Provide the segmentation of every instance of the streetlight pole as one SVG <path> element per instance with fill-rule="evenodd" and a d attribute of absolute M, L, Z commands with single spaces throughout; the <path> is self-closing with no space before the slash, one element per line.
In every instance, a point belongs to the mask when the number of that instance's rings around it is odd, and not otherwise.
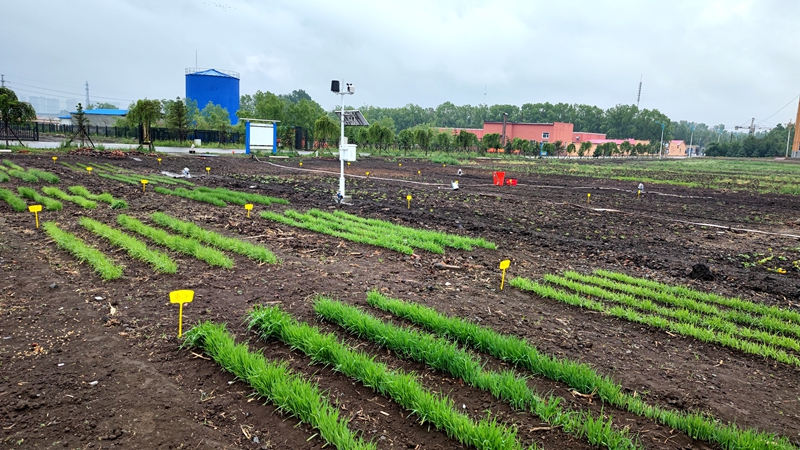
<path fill-rule="evenodd" d="M 663 138 L 665 126 L 665 124 L 659 121 L 656 121 L 656 123 L 660 124 L 662 129 L 661 134 L 660 144 L 659 151 L 659 159 L 662 159 L 663 147 Z"/>
<path fill-rule="evenodd" d="M 693 140 L 693 134 L 696 125 L 693 123 L 691 127 L 691 133 L 689 150 L 689 154 L 690 158 L 693 152 L 693 148 L 692 146 Z"/>

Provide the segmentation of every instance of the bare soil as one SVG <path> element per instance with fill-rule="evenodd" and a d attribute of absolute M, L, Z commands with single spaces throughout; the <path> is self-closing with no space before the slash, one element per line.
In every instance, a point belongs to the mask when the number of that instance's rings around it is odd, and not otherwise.
<path fill-rule="evenodd" d="M 299 319 L 336 334 L 393 367 L 416 371 L 425 386 L 447 395 L 476 419 L 488 411 L 519 427 L 520 441 L 549 448 L 590 448 L 585 442 L 559 430 L 547 430 L 543 422 L 425 366 L 395 358 L 393 354 L 316 319 L 311 306 L 316 295 L 323 294 L 360 306 L 387 320 L 405 324 L 365 305 L 366 292 L 373 289 L 524 338 L 545 352 L 585 362 L 650 402 L 668 408 L 705 411 L 726 422 L 778 433 L 800 444 L 800 369 L 579 309 L 508 287 L 500 290 L 499 260 L 512 260 L 508 275 L 535 278 L 569 269 L 585 272 L 604 269 L 798 310 L 800 278 L 790 263 L 797 258 L 800 197 L 650 186 L 642 199 L 636 199 L 636 184 L 563 176 L 513 175 L 518 186 L 493 186 L 490 171 L 467 165 L 459 178 L 454 167 L 410 160 L 364 159 L 348 167 L 347 189 L 355 204 L 336 207 L 332 200 L 338 181 L 339 161 L 329 159 L 263 161 L 240 157 L 198 158 L 164 156 L 161 165 L 152 157 L 117 159 L 59 155 L 59 162 L 107 162 L 146 174 L 190 168 L 198 185 L 247 190 L 290 200 L 292 209 L 331 208 L 411 226 L 485 238 L 498 244 L 498 250 L 448 251 L 443 256 L 420 251 L 412 257 L 259 219 L 260 205 L 248 219 L 240 206 L 219 207 L 155 193 L 107 179 L 75 172 L 41 154 L 9 156 L 16 164 L 48 170 L 62 177 L 61 188 L 78 184 L 128 200 L 129 210 L 86 210 L 66 202 L 63 211 L 40 214 L 93 244 L 127 267 L 121 280 L 105 282 L 54 244 L 27 213 L 16 213 L 0 202 L 0 419 L 2 448 L 134 448 L 319 449 L 325 445 L 310 427 L 282 414 L 202 354 L 180 349 L 177 333 L 177 306 L 168 302 L 170 290 L 194 289 L 196 299 L 184 307 L 184 329 L 204 319 L 226 323 L 229 331 L 270 358 L 288 361 L 293 369 L 318 383 L 364 436 L 382 448 L 453 449 L 462 446 L 368 388 L 275 341 L 263 342 L 247 331 L 242 320 L 254 304 L 278 304 Z M 89 234 L 77 224 L 82 215 L 113 224 L 120 211 L 146 221 L 159 210 L 210 229 L 266 245 L 281 258 L 281 265 L 261 265 L 237 255 L 233 271 L 216 269 L 184 255 L 170 253 L 180 266 L 177 275 L 162 275 Z M 563 397 L 568 408 L 600 410 L 637 435 L 647 449 L 715 448 L 676 431 L 570 392 L 567 386 L 533 376 L 529 382 L 539 390 Z M 785 256 L 786 275 L 770 272 L 742 254 Z M 711 281 L 692 280 L 688 275 L 696 263 L 707 264 L 715 278 Z M 13 179 L 3 187 L 16 189 L 21 180 Z M 454 178 L 461 182 L 457 192 L 448 187 Z M 460 269 L 436 269 L 439 261 Z M 490 368 L 501 364 L 487 357 Z"/>

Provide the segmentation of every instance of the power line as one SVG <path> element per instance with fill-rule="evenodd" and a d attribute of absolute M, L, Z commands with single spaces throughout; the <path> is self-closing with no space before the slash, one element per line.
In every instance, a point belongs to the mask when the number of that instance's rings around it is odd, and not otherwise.
<path fill-rule="evenodd" d="M 799 96 L 800 98 L 800 94 L 798 94 L 798 95 L 794 97 L 785 105 L 777 111 L 771 115 L 763 119 L 765 121 L 771 118 L 779 113 L 784 109 L 794 102 Z"/>
<path fill-rule="evenodd" d="M 23 86 L 36 89 L 42 91 L 48 91 L 71 95 L 72 96 L 77 98 L 81 97 L 85 95 L 84 93 L 80 94 L 73 92 L 64 91 L 47 88 L 17 82 L 13 82 L 14 85 Z M 110 100 L 114 100 L 131 102 L 134 101 L 130 99 L 126 99 L 93 95 L 96 98 L 98 98 Z M 29 90 L 21 89 L 30 92 L 35 92 Z M 52 96 L 58 97 L 56 94 Z"/>

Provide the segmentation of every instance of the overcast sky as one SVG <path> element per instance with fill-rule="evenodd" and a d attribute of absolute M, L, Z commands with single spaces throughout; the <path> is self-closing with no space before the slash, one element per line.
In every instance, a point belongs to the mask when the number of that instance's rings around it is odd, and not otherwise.
<path fill-rule="evenodd" d="M 618 104 L 636 104 L 639 80 L 643 79 L 640 107 L 660 110 L 673 119 L 726 125 L 729 130 L 754 118 L 764 126 L 795 119 L 800 88 L 800 0 L 664 0 L 596 1 L 369 0 L 329 1 L 297 0 L 253 1 L 237 0 L 0 0 L 0 72 L 21 98 L 37 95 L 64 99 L 84 99 L 84 82 L 89 81 L 91 101 L 115 101 L 126 107 L 133 99 L 184 97 L 185 68 L 197 66 L 240 72 L 242 95 L 261 90 L 281 94 L 302 88 L 327 110 L 340 100 L 328 91 L 333 77 L 356 84 L 356 94 L 346 99 L 347 104 L 393 107 L 412 103 L 431 108 L 447 100 L 457 104 L 563 102 L 595 105 L 605 109 Z"/>

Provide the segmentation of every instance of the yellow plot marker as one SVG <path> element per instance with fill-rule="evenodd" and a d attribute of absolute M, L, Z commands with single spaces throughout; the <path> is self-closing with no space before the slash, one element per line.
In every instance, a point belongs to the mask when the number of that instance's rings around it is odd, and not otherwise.
<path fill-rule="evenodd" d="M 56 156 L 53 156 L 52 159 L 54 163 L 56 162 L 57 158 Z"/>
<path fill-rule="evenodd" d="M 503 290 L 504 282 L 507 267 L 508 269 L 510 265 L 510 260 L 503 260 L 502 262 L 501 260 L 499 267 L 502 271 L 502 276 L 501 281 L 500 290 Z"/>
<path fill-rule="evenodd" d="M 253 208 L 253 204 L 245 204 L 244 207 L 247 211 L 247 216 L 249 219 L 250 215 L 250 212 Z"/>
<path fill-rule="evenodd" d="M 446 166 L 446 164 L 442 164 L 442 167 L 445 168 Z"/>
<path fill-rule="evenodd" d="M 587 193 L 587 203 L 590 203 L 591 193 Z"/>
<path fill-rule="evenodd" d="M 161 165 L 162 158 L 157 158 L 157 162 L 158 160 L 159 165 Z"/>
<path fill-rule="evenodd" d="M 421 175 L 421 170 L 418 170 L 418 175 Z"/>
<path fill-rule="evenodd" d="M 147 191 L 146 190 L 146 185 L 148 184 L 148 180 L 142 178 L 141 183 L 143 187 L 143 192 Z"/>
<path fill-rule="evenodd" d="M 366 173 L 366 177 L 369 178 L 370 173 L 368 170 Z"/>
<path fill-rule="evenodd" d="M 42 209 L 42 205 L 31 205 L 28 207 L 29 211 L 34 213 L 35 214 L 35 218 L 36 228 L 38 229 L 39 227 L 38 214 Z"/>
<path fill-rule="evenodd" d="M 638 190 L 637 193 L 637 199 L 640 199 L 641 191 L 642 190 Z"/>
<path fill-rule="evenodd" d="M 398 166 L 401 167 L 402 167 L 402 163 L 398 163 Z"/>
<path fill-rule="evenodd" d="M 412 199 L 412 197 L 409 193 L 406 198 L 408 203 L 408 209 L 410 209 L 410 203 Z"/>
<path fill-rule="evenodd" d="M 299 165 L 301 168 L 303 164 L 302 160 L 300 163 L 299 161 Z"/>
<path fill-rule="evenodd" d="M 179 303 L 179 320 L 178 337 L 182 337 L 182 314 L 183 304 L 193 301 L 194 291 L 190 290 L 177 290 L 170 292 L 170 303 Z"/>
<path fill-rule="evenodd" d="M 91 174 L 92 168 L 93 167 L 86 167 L 86 171 L 87 170 L 89 174 Z"/>
<path fill-rule="evenodd" d="M 208 175 L 210 175 L 210 170 L 211 168 L 209 167 L 204 168 L 206 169 Z"/>
<path fill-rule="evenodd" d="M 349 160 L 347 163 L 348 167 L 352 164 L 351 163 Z"/>

